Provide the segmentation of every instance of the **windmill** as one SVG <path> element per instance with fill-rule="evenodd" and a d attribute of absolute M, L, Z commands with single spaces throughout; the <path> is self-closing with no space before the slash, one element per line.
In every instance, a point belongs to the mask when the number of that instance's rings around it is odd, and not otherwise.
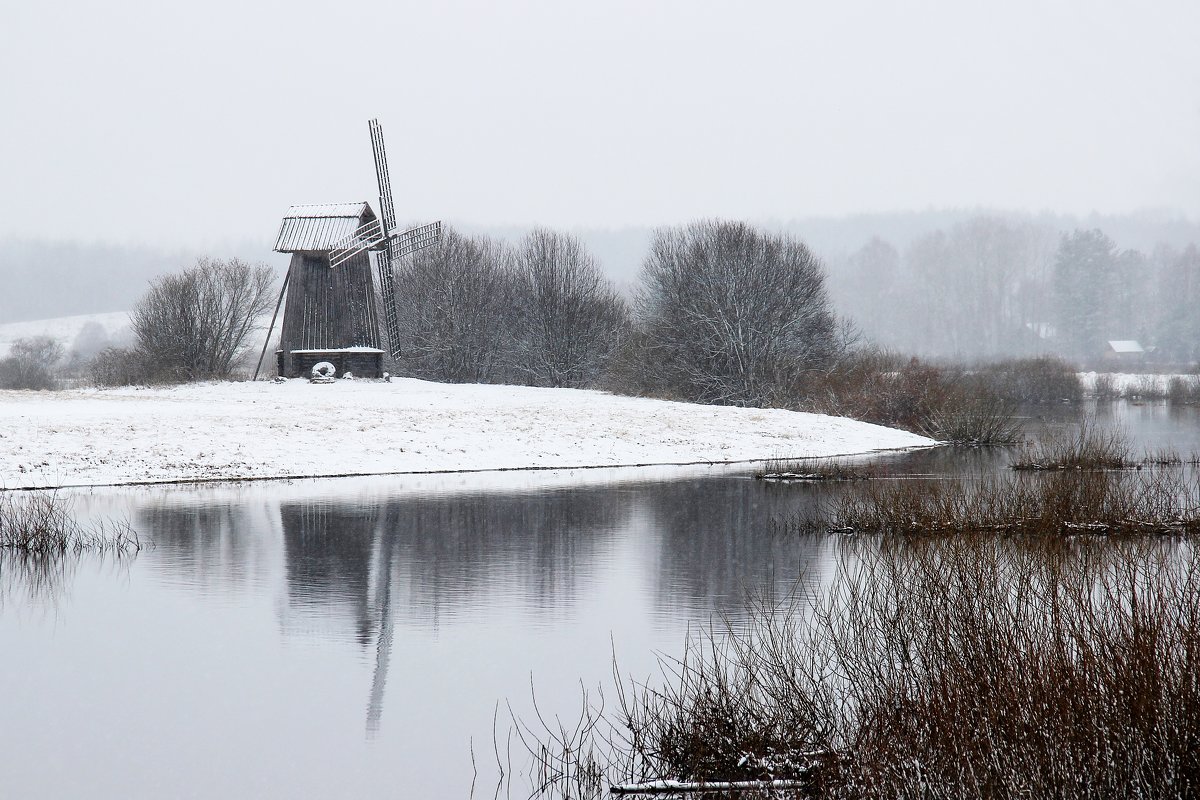
<path fill-rule="evenodd" d="M 274 250 L 293 255 L 267 336 L 268 342 L 281 306 L 285 309 L 277 358 L 279 374 L 286 377 L 305 376 L 321 362 L 332 364 L 337 375 L 348 371 L 362 377 L 381 377 L 383 358 L 369 254 L 375 252 L 388 353 L 395 360 L 401 351 L 392 266 L 402 258 L 439 241 L 441 232 L 440 221 L 398 232 L 382 130 L 377 120 L 371 119 L 369 129 L 379 194 L 380 217 L 375 215 L 368 203 L 328 204 L 291 207 L 281 223 Z"/>

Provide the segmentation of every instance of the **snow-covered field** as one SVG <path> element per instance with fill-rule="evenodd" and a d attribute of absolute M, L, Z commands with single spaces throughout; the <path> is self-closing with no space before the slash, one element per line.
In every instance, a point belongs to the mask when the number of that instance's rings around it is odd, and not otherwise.
<path fill-rule="evenodd" d="M 58 340 L 68 351 L 86 323 L 95 322 L 103 328 L 109 339 L 120 340 L 127 336 L 130 323 L 128 312 L 112 312 L 0 324 L 0 357 L 7 356 L 12 343 L 18 339 L 43 335 L 47 335 Z"/>
<path fill-rule="evenodd" d="M 306 381 L 215 383 L 163 388 L 86 389 L 57 392 L 0 391 L 0 486 L 10 488 L 124 484 L 197 480 L 300 477 L 449 471 L 736 462 L 782 457 L 819 457 L 931 445 L 932 439 L 848 419 L 786 411 L 692 405 L 588 391 L 503 386 L 451 385 L 400 378 L 389 382 L 343 380 L 319 386 Z"/>

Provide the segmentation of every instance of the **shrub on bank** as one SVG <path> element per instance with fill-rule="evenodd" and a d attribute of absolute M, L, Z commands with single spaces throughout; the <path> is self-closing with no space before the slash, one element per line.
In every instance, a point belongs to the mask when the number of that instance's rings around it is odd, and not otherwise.
<path fill-rule="evenodd" d="M 1092 391 L 1093 397 L 1098 400 L 1104 400 L 1109 401 L 1119 399 L 1121 395 L 1120 391 L 1113 376 L 1107 373 L 1101 373 L 1096 376 Z"/>
<path fill-rule="evenodd" d="M 1175 404 L 1193 404 L 1200 403 L 1200 376 L 1191 375 L 1189 376 L 1173 376 L 1168 382 L 1166 394 L 1169 401 Z"/>
<path fill-rule="evenodd" d="M 885 351 L 868 350 L 851 355 L 827 372 L 812 374 L 799 386 L 797 408 L 859 419 L 913 431 L 945 441 L 976 444 L 1006 444 L 1019 440 L 1019 426 L 1014 418 L 1017 402 L 996 391 L 994 382 L 979 374 L 954 367 L 938 366 L 915 358 L 907 359 Z"/>
<path fill-rule="evenodd" d="M 1076 799 L 1113 797 L 1194 798 L 1200 795 L 1200 694 L 1200 571 L 1194 551 L 1162 538 L 1092 539 L 1069 543 L 1057 538 L 957 535 L 842 539 L 847 550 L 819 599 L 751 602 L 748 620 L 692 639 L 682 658 L 663 662 L 660 682 L 620 681 L 613 712 L 592 705 L 578 724 L 524 739 L 533 754 L 538 781 L 551 796 L 598 797 L 610 782 L 776 780 L 771 796 L 821 798 L 1044 797 Z"/>
<path fill-rule="evenodd" d="M 149 383 L 151 378 L 151 371 L 145 355 L 138 349 L 109 347 L 100 351 L 91 361 L 89 369 L 91 379 L 97 386 L 104 387 L 139 385 Z"/>
<path fill-rule="evenodd" d="M 980 366 L 977 371 L 994 393 L 1008 401 L 1028 405 L 1081 401 L 1083 393 L 1082 385 L 1074 366 L 1062 359 L 1051 357 L 1004 360 Z"/>

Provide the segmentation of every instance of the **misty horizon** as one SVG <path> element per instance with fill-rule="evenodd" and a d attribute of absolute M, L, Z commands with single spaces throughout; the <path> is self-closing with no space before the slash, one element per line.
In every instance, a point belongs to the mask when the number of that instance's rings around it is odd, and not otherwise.
<path fill-rule="evenodd" d="M 291 205 L 365 200 L 379 209 L 366 121 L 377 117 L 385 130 L 398 220 L 418 224 L 441 219 L 464 233 L 514 243 L 535 227 L 577 235 L 609 278 L 627 292 L 635 285 L 655 230 L 705 219 L 737 220 L 803 240 L 822 261 L 837 313 L 863 320 L 877 339 L 921 352 L 937 339 L 882 314 L 861 253 L 878 239 L 891 248 L 906 302 L 937 316 L 936 299 L 911 289 L 935 275 L 979 275 L 968 254 L 943 252 L 926 240 L 940 235 L 966 248 L 962 227 L 980 219 L 1023 242 L 997 268 L 1012 281 L 1008 295 L 1045 293 L 1055 241 L 1077 230 L 1101 230 L 1119 251 L 1134 251 L 1162 277 L 1174 253 L 1200 241 L 1200 54 L 1190 37 L 1200 26 L 1200 7 L 1179 0 L 1146 8 L 1117 3 L 1015 3 L 992 9 L 864 2 L 822 8 L 761 1 L 737 7 L 684 2 L 367 4 L 343 15 L 306 0 L 280 11 L 269 4 L 214 2 L 196 14 L 133 0 L 117 0 L 102 9 L 23 6 L 10 12 L 0 62 L 21 79 L 0 86 L 0 106 L 20 123 L 0 129 L 7 206 L 0 218 L 0 271 L 10 290 L 0 301 L 0 322 L 130 309 L 151 281 L 204 257 L 263 262 L 282 272 L 287 258 L 270 251 L 281 219 Z M 1049 310 L 1027 298 L 1019 314 L 1003 324 L 1020 330 L 1045 323 Z M 958 333 L 937 346 L 964 353 Z M 363 44 L 368 28 L 386 43 Z"/>
<path fill-rule="evenodd" d="M 0 129 L 7 195 L 0 236 L 196 247 L 269 238 L 289 205 L 376 199 L 365 120 L 377 116 L 386 130 L 400 219 L 461 221 L 484 227 L 614 228 L 671 225 L 707 217 L 786 225 L 790 220 L 940 209 L 1001 209 L 1082 217 L 1164 209 L 1195 220 L 1200 211 L 1200 55 L 1190 39 L 1200 25 L 1200 7 L 1179 1 L 1137 8 L 1123 4 L 1019 3 L 993 9 L 866 3 L 810 8 L 780 3 L 746 3 L 736 10 L 698 3 L 368 5 L 335 15 L 313 2 L 292 3 L 282 15 L 267 4 L 217 2 L 185 17 L 178 8 L 118 0 L 102 9 L 19 6 L 7 14 L 0 65 L 21 79 L 0 85 L 0 107 L 17 123 Z M 393 46 L 363 46 L 374 30 L 393 37 Z"/>

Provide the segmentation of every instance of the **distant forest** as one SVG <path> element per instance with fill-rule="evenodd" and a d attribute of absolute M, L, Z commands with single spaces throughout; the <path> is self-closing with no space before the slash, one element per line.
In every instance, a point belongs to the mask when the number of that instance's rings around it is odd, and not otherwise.
<path fill-rule="evenodd" d="M 6 289 L 0 295 L 0 323 L 129 310 L 147 290 L 151 279 L 181 270 L 203 256 L 236 257 L 255 262 L 264 261 L 281 269 L 286 267 L 286 258 L 270 252 L 270 245 L 233 245 L 204 250 L 183 248 L 170 249 L 151 246 L 0 238 L 0 277 Z"/>
<path fill-rule="evenodd" d="M 1105 357 L 1109 340 L 1136 340 L 1147 352 L 1145 362 L 1184 367 L 1200 359 L 1200 225 L 1172 219 L 1121 217 L 1081 220 L 1059 217 L 975 214 L 918 235 L 892 239 L 876 235 L 853 250 L 825 254 L 829 286 L 837 310 L 857 322 L 865 336 L 876 344 L 899 352 L 961 360 L 1052 354 L 1092 367 Z"/>
<path fill-rule="evenodd" d="M 824 262 L 835 310 L 858 324 L 867 340 L 890 349 L 922 356 L 968 359 L 1051 353 L 1087 362 L 1100 357 L 1107 339 L 1138 340 L 1159 362 L 1183 364 L 1200 358 L 1200 228 L 1199 222 L 1163 213 L 1084 217 L 965 209 L 765 222 L 761 227 L 800 236 Z M 269 241 L 242 243 L 199 251 L 157 249 L 147 246 L 9 239 L 0 240 L 0 275 L 7 289 L 0 297 L 0 323 L 59 316 L 131 309 L 154 277 L 180 269 L 202 255 L 262 261 L 282 271 L 287 259 L 271 252 Z M 653 231 L 649 226 L 612 229 L 573 229 L 604 269 L 622 287 L 632 286 L 647 254 Z M 524 229 L 459 225 L 460 230 L 516 241 L 528 232 Z"/>

